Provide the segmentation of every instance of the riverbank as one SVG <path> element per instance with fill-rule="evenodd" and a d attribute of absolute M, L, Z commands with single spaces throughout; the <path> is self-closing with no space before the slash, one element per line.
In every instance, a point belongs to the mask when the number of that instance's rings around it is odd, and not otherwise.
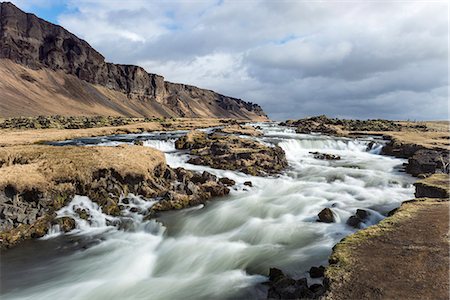
<path fill-rule="evenodd" d="M 332 245 L 356 229 L 347 225 L 345 221 L 359 210 L 370 211 L 371 218 L 364 220 L 362 227 L 377 223 L 389 211 L 407 197 L 412 197 L 411 178 L 396 171 L 402 160 L 377 155 L 380 146 L 375 139 L 346 139 L 313 135 L 308 136 L 293 134 L 291 130 L 266 125 L 263 136 L 250 128 L 234 126 L 220 130 L 207 138 L 203 135 L 199 143 L 181 139 L 179 134 L 158 136 L 132 135 L 118 143 L 160 145 L 153 138 L 161 138 L 170 165 L 205 171 L 203 163 L 198 165 L 186 164 L 192 158 L 221 159 L 229 147 L 225 144 L 217 144 L 215 139 L 222 134 L 248 134 L 250 139 L 239 139 L 234 142 L 232 160 L 243 154 L 241 163 L 233 164 L 233 169 L 244 171 L 241 167 L 256 160 L 249 156 L 260 148 L 263 154 L 271 154 L 265 147 L 278 145 L 285 151 L 289 166 L 280 177 L 263 179 L 216 169 L 205 169 L 214 175 L 165 166 L 167 172 L 162 172 L 159 166 L 149 173 L 149 178 L 159 184 L 176 187 L 176 189 L 165 188 L 135 189 L 111 174 L 116 173 L 102 173 L 101 178 L 94 178 L 95 184 L 100 183 L 101 190 L 108 191 L 113 187 L 113 197 L 104 204 L 100 203 L 100 208 L 112 216 L 118 212 L 117 208 L 133 201 L 119 196 L 125 191 L 132 191 L 144 195 L 150 191 L 166 191 L 162 194 L 148 193 L 149 197 L 166 197 L 163 201 L 151 207 L 163 210 L 177 209 L 198 205 L 206 200 L 189 202 L 189 193 L 196 194 L 203 187 L 208 192 L 215 191 L 217 196 L 226 194 L 226 188 L 238 193 L 238 200 L 230 202 L 218 201 L 211 204 L 223 206 L 223 210 L 206 209 L 194 216 L 186 216 L 184 232 L 190 236 L 195 232 L 200 237 L 204 237 L 205 231 L 214 230 L 209 238 L 219 238 L 230 249 L 220 249 L 227 261 L 225 270 L 234 270 L 237 250 L 243 261 L 239 263 L 244 280 L 254 281 L 262 278 L 247 275 L 248 264 L 252 264 L 251 274 L 266 274 L 271 266 L 280 268 L 291 276 L 303 275 L 311 266 L 326 263 Z M 44 145 L 23 145 L 1 147 L 14 153 L 21 149 L 39 149 L 38 159 L 47 158 L 50 166 L 54 158 L 52 151 L 69 152 L 66 162 L 72 161 L 69 149 L 80 149 L 87 156 L 98 147 L 60 147 Z M 117 147 L 102 147 L 110 149 L 126 149 L 110 155 L 100 154 L 95 160 L 104 156 L 108 164 L 116 160 L 115 155 L 132 164 L 141 165 L 137 157 L 127 157 L 127 149 L 146 149 L 140 146 L 125 145 Z M 317 214 L 327 208 L 333 211 L 336 224 L 316 222 Z M 137 207 L 132 207 L 139 217 L 136 222 L 144 225 L 153 212 Z M 8 155 L 9 165 L 33 165 L 21 155 Z M 333 160 L 321 160 L 314 151 L 322 151 L 340 158 Z M 45 222 L 52 226 L 57 225 L 70 231 L 73 221 L 63 220 L 59 223 Z M 108 139 L 98 138 L 96 143 L 107 145 L 118 145 Z M 189 144 L 180 151 L 176 151 L 176 139 Z M 56 178 L 55 184 L 70 183 L 72 179 Z M 234 238 L 236 234 L 244 243 L 237 249 Z M 75 129 L 73 130 L 117 130 L 109 128 Z M 49 129 L 37 129 L 30 132 L 57 130 L 61 132 L 69 130 Z M 94 192 L 88 195 L 95 203 L 99 203 Z M 196 223 L 205 218 L 199 228 L 187 225 Z M 185 252 L 184 239 L 179 245 L 181 253 Z M 77 218 L 86 217 L 84 211 L 75 214 Z M 320 253 L 318 258 L 316 251 L 308 250 L 309 244 Z M 260 142 L 264 147 L 255 146 L 253 140 Z M 230 229 L 230 234 L 222 235 L 224 229 Z M 86 145 L 82 139 L 73 144 Z M 196 267 L 197 263 L 187 266 L 189 270 Z M 227 187 L 237 182 L 238 188 Z M 320 287 L 316 284 L 317 294 L 321 294 Z M 211 190 L 211 184 L 215 184 L 219 188 Z M 243 151 L 242 144 L 251 149 Z M 181 122 L 173 127 L 187 125 Z M 129 232 L 119 232 L 126 237 Z M 39 231 L 34 237 L 43 236 Z M 231 179 L 219 179 L 225 175 Z M 190 214 L 184 210 L 179 214 Z M 84 191 L 92 189 L 85 186 Z M 267 251 L 268 242 L 271 250 Z M 264 163 L 260 166 L 272 165 Z"/>
<path fill-rule="evenodd" d="M 140 212 L 144 219 L 150 219 L 159 212 L 180 209 L 202 204 L 213 197 L 223 196 L 229 193 L 229 187 L 236 183 L 228 178 L 219 178 L 207 172 L 199 173 L 168 166 L 163 153 L 150 147 L 143 147 L 143 141 L 134 141 L 134 145 L 122 145 L 115 147 L 81 147 L 73 146 L 63 147 L 44 145 L 43 141 L 47 142 L 61 137 L 70 138 L 83 137 L 101 134 L 129 132 L 186 130 L 219 126 L 224 130 L 223 143 L 207 145 L 219 151 L 220 146 L 231 166 L 247 166 L 263 157 L 269 161 L 283 159 L 284 165 L 277 169 L 269 163 L 263 163 L 258 170 L 261 175 L 279 173 L 287 164 L 282 150 L 274 151 L 258 142 L 233 136 L 233 133 L 255 136 L 261 133 L 252 127 L 241 127 L 236 120 L 193 120 L 181 119 L 162 122 L 151 120 L 142 124 L 132 119 L 128 125 L 108 127 L 73 129 L 50 128 L 40 129 L 5 129 L 0 131 L 0 135 L 7 144 L 0 148 L 0 212 L 3 216 L 0 223 L 0 248 L 9 248 L 26 239 L 43 237 L 56 224 L 65 231 L 74 229 L 75 221 L 69 218 L 57 218 L 55 212 L 65 206 L 76 195 L 87 196 L 98 205 L 104 213 L 113 216 L 119 216 L 125 207 L 121 201 L 130 193 L 158 201 L 148 209 Z M 225 153 L 231 144 L 239 149 L 239 155 Z M 88 219 L 89 215 L 82 209 L 77 215 Z M 31 133 L 38 142 L 32 145 L 33 140 L 27 138 Z M 207 133 L 197 132 L 207 138 Z M 4 137 L 16 137 L 12 141 Z M 219 164 L 217 168 L 228 168 Z"/>
<path fill-rule="evenodd" d="M 289 298 L 360 299 L 388 299 L 411 298 L 448 299 L 448 252 L 449 205 L 448 152 L 450 148 L 448 128 L 449 123 L 445 121 L 439 122 L 401 122 L 382 120 L 369 120 L 365 121 L 332 119 L 321 116 L 300 120 L 283 122 L 285 126 L 294 127 L 297 133 L 309 133 L 318 132 L 328 135 L 350 137 L 379 136 L 390 141 L 383 147 L 381 154 L 409 159 L 405 166 L 405 171 L 413 176 L 425 178 L 415 184 L 416 188 L 415 200 L 404 202 L 398 210 L 379 224 L 360 231 L 345 238 L 334 247 L 325 276 L 323 290 L 321 285 L 313 285 L 309 287 L 304 279 L 295 280 L 288 276 L 282 276 L 280 282 L 271 278 L 272 295 L 269 291 L 269 298 L 281 299 L 283 295 Z M 334 219 L 329 209 L 329 220 Z"/>
<path fill-rule="evenodd" d="M 404 202 L 392 215 L 378 224 L 365 229 L 345 238 L 335 246 L 325 273 L 325 281 L 328 292 L 323 299 L 448 299 L 449 291 L 448 255 L 449 251 L 448 235 L 449 221 L 449 177 L 445 175 L 434 175 L 416 184 L 416 195 L 421 197 L 413 200 Z"/>
<path fill-rule="evenodd" d="M 71 129 L 63 128 L 65 125 L 69 126 L 73 123 L 52 123 L 55 127 L 42 128 L 42 125 L 35 125 L 36 128 L 24 128 L 21 121 L 10 121 L 11 125 L 4 129 L 0 129 L 0 147 L 16 145 L 26 145 L 54 141 L 58 141 L 86 137 L 90 137 L 119 134 L 126 134 L 159 131 L 188 130 L 221 126 L 246 122 L 244 120 L 224 119 L 185 119 L 181 118 L 173 119 L 149 119 L 145 122 L 143 118 L 120 118 L 107 122 L 108 126 L 104 126 L 102 122 L 94 122 L 92 119 L 96 120 L 96 117 L 87 117 L 79 118 L 75 117 L 74 123 L 80 128 Z M 27 118 L 26 124 L 30 123 L 34 124 L 38 118 Z M 110 126 L 119 123 L 130 123 L 125 125 Z M 83 123 L 80 119 L 86 119 Z M 7 122 L 7 119 L 2 121 Z"/>

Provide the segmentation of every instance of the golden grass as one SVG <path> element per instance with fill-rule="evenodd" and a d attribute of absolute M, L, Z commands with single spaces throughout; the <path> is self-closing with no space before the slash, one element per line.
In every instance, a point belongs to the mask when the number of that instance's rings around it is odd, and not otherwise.
<path fill-rule="evenodd" d="M 57 183 L 72 182 L 89 182 L 95 172 L 104 169 L 112 169 L 123 177 L 130 175 L 137 175 L 147 179 L 151 179 L 155 167 L 165 163 L 165 158 L 163 153 L 155 149 L 139 146 L 95 147 L 61 147 L 38 145 L 30 145 L 0 148 L 0 189 L 10 184 L 18 190 L 36 188 L 42 191 L 48 190 Z"/>
<path fill-rule="evenodd" d="M 403 131 L 399 132 L 387 132 L 384 134 L 394 140 L 403 144 L 415 144 L 420 145 L 428 149 L 443 149 L 450 150 L 450 136 L 448 131 L 444 132 L 410 132 L 406 132 Z"/>
<path fill-rule="evenodd" d="M 236 124 L 234 125 L 230 125 L 223 128 L 219 130 L 219 132 L 229 134 L 247 135 L 252 136 L 261 136 L 262 132 L 258 130 L 251 126 L 243 126 Z"/>
<path fill-rule="evenodd" d="M 353 264 L 357 258 L 354 255 L 356 250 L 361 244 L 370 239 L 385 234 L 394 230 L 398 224 L 408 219 L 413 218 L 416 213 L 425 206 L 435 204 L 443 201 L 443 199 L 429 198 L 418 198 L 409 201 L 405 201 L 393 215 L 383 220 L 378 224 L 359 231 L 343 239 L 333 248 L 333 252 L 330 258 L 331 265 L 326 268 L 325 277 L 334 281 L 341 281 L 351 269 Z"/>
<path fill-rule="evenodd" d="M 6 146 L 32 144 L 48 141 L 58 141 L 77 138 L 129 133 L 140 133 L 146 131 L 187 130 L 198 128 L 203 128 L 223 125 L 224 120 L 216 119 L 175 119 L 162 122 L 151 122 L 139 123 L 121 126 L 116 126 L 80 129 L 22 129 L 18 130 L 14 129 L 10 129 L 0 130 L 0 146 Z"/>

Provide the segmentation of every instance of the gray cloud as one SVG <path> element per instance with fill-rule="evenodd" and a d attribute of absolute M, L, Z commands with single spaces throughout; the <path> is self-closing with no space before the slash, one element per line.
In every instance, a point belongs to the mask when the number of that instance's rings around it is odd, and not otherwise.
<path fill-rule="evenodd" d="M 319 114 L 356 118 L 424 119 L 446 119 L 448 115 L 448 92 L 447 3 L 401 2 L 396 3 L 363 1 L 335 3 L 291 1 L 204 1 L 192 2 L 170 1 L 146 1 L 68 0 L 69 11 L 59 16 L 59 24 L 85 39 L 106 56 L 109 61 L 142 65 L 150 72 L 162 74 L 167 80 L 192 84 L 261 104 L 273 119 L 295 118 Z"/>

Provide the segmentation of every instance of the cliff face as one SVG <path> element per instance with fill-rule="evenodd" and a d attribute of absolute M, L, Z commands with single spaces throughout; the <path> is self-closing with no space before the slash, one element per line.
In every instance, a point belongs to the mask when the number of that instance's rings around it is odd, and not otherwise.
<path fill-rule="evenodd" d="M 99 85 L 114 91 L 126 94 L 128 99 L 147 103 L 153 106 L 162 106 L 154 115 L 162 115 L 188 117 L 228 117 L 250 119 L 263 119 L 267 117 L 260 106 L 237 99 L 221 95 L 209 90 L 202 89 L 192 86 L 167 82 L 160 75 L 148 73 L 140 66 L 106 63 L 104 57 L 86 42 L 63 28 L 41 19 L 32 14 L 25 13 L 9 2 L 0 3 L 0 57 L 34 70 L 47 69 L 54 71 L 60 71 L 94 85 Z"/>

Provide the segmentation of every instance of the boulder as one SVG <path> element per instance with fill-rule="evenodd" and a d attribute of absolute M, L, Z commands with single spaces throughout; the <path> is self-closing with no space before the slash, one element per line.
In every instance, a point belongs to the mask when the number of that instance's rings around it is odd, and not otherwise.
<path fill-rule="evenodd" d="M 369 216 L 371 214 L 367 211 L 362 209 L 357 209 L 356 213 L 347 220 L 346 224 L 355 228 L 359 228 L 360 224 L 366 220 Z"/>
<path fill-rule="evenodd" d="M 235 185 L 236 182 L 233 180 L 226 177 L 222 177 L 224 178 L 220 178 L 219 181 L 220 182 L 227 186 L 231 186 Z"/>
<path fill-rule="evenodd" d="M 58 217 L 60 218 L 56 218 L 53 222 L 53 224 L 57 224 L 63 232 L 67 232 L 71 231 L 76 228 L 76 223 L 74 219 L 70 217 Z"/>
<path fill-rule="evenodd" d="M 310 268 L 309 273 L 311 278 L 317 278 L 324 277 L 325 267 L 323 266 L 316 267 L 314 266 Z"/>
<path fill-rule="evenodd" d="M 406 172 L 414 176 L 418 176 L 421 174 L 432 174 L 438 171 L 445 173 L 449 173 L 449 155 L 447 151 L 426 150 L 424 149 L 415 152 L 413 156 L 409 158 L 408 163 L 406 167 Z"/>
<path fill-rule="evenodd" d="M 427 178 L 418 181 L 414 184 L 416 189 L 415 193 L 415 197 L 418 198 L 426 197 L 429 198 L 440 198 L 447 199 L 450 197 L 449 188 L 450 183 L 449 179 L 449 175 L 445 174 L 434 174 Z"/>
<path fill-rule="evenodd" d="M 302 278 L 297 280 L 285 275 L 282 271 L 278 269 L 272 268 L 269 277 L 269 283 L 270 287 L 268 291 L 268 299 L 296 299 L 313 298 L 314 294 L 308 287 L 306 278 Z"/>
<path fill-rule="evenodd" d="M 315 159 L 326 160 L 340 160 L 341 158 L 341 157 L 337 155 L 324 153 L 316 152 L 310 152 L 308 153 L 313 154 Z"/>
<path fill-rule="evenodd" d="M 334 214 L 330 208 L 324 208 L 323 210 L 319 212 L 318 217 L 318 222 L 331 223 L 335 222 Z"/>

